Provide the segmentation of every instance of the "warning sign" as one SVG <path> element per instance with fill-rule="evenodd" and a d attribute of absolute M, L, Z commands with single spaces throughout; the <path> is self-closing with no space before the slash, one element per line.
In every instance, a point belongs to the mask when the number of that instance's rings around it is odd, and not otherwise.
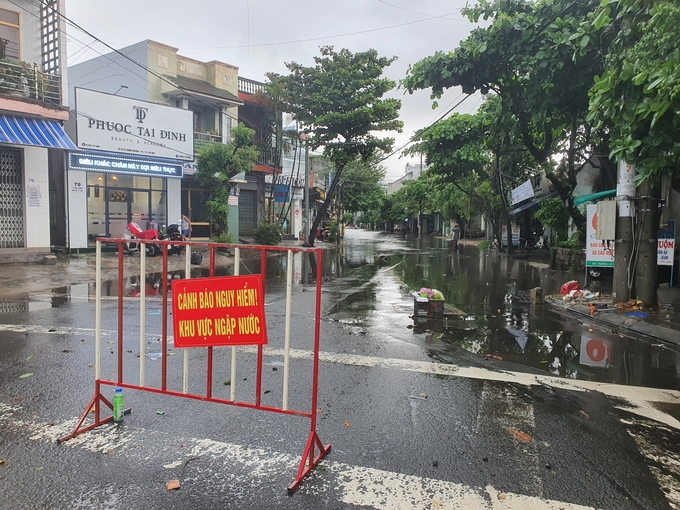
<path fill-rule="evenodd" d="M 261 275 L 238 276 L 181 280 L 174 280 L 172 284 L 172 301 L 174 344 L 178 348 L 195 347 L 249 345 L 266 345 L 267 340 Z"/>

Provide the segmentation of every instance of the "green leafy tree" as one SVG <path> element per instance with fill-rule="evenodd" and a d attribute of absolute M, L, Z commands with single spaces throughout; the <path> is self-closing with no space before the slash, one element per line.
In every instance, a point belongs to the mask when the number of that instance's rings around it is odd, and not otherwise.
<path fill-rule="evenodd" d="M 606 55 L 604 72 L 596 79 L 591 91 L 589 118 L 597 128 L 607 129 L 610 135 L 611 157 L 617 161 L 625 161 L 636 165 L 640 180 L 648 178 L 657 181 L 660 176 L 679 173 L 680 165 L 680 38 L 680 3 L 670 0 L 605 0 L 579 35 L 581 41 L 601 32 L 616 32 Z"/>
<path fill-rule="evenodd" d="M 315 58 L 315 65 L 309 68 L 294 62 L 285 64 L 291 74 L 285 76 L 269 75 L 270 79 L 280 80 L 285 86 L 290 98 L 289 109 L 311 134 L 310 149 L 323 147 L 324 155 L 330 159 L 335 168 L 332 184 L 307 236 L 307 242 L 313 245 L 316 231 L 333 197 L 346 165 L 359 160 L 367 162 L 378 152 L 390 152 L 394 142 L 393 138 L 378 138 L 378 134 L 383 131 L 400 131 L 404 124 L 398 118 L 401 100 L 383 97 L 396 86 L 396 82 L 382 76 L 384 69 L 392 63 L 396 57 L 379 57 L 375 50 L 353 53 L 346 49 L 336 52 L 330 45 L 320 48 L 321 56 Z"/>
<path fill-rule="evenodd" d="M 240 124 L 231 131 L 232 139 L 228 144 L 211 144 L 201 147 L 197 156 L 197 167 L 196 178 L 211 191 L 207 204 L 212 220 L 216 223 L 218 234 L 227 233 L 228 229 L 228 198 L 230 194 L 230 179 L 239 173 L 252 171 L 259 152 L 254 143 L 254 130 Z"/>
<path fill-rule="evenodd" d="M 358 213 L 376 209 L 380 206 L 381 201 L 385 194 L 380 182 L 385 177 L 385 168 L 372 162 L 355 161 L 346 165 L 343 175 L 343 206 L 345 210 L 351 213 Z"/>
<path fill-rule="evenodd" d="M 413 65 L 402 83 L 409 92 L 419 89 L 431 88 L 433 99 L 439 98 L 445 88 L 460 86 L 467 94 L 495 92 L 501 99 L 502 107 L 512 118 L 527 150 L 542 167 L 565 203 L 576 225 L 581 228 L 585 222 L 582 214 L 573 204 L 571 193 L 576 183 L 576 172 L 592 142 L 590 128 L 584 123 L 588 105 L 588 92 L 594 78 L 603 68 L 599 55 L 606 33 L 580 41 L 580 50 L 575 54 L 573 39 L 580 25 L 599 4 L 599 0 L 556 0 L 552 1 L 508 0 L 479 0 L 479 4 L 461 11 L 474 23 L 481 18 L 492 21 L 488 27 L 474 29 L 456 50 L 446 53 L 440 51 Z M 566 163 L 560 167 L 552 160 L 553 156 L 566 153 Z"/>

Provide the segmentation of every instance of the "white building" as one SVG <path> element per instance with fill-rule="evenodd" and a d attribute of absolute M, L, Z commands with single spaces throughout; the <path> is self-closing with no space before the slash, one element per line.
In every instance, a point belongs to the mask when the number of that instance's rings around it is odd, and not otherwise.
<path fill-rule="evenodd" d="M 61 18 L 57 15 L 63 7 L 63 0 L 51 0 L 36 2 L 22 0 L 10 1 L 0 0 L 0 134 L 0 262 L 35 260 L 50 252 L 52 247 L 66 247 L 67 219 L 65 197 L 65 150 L 76 148 L 61 126 L 68 117 L 68 99 L 64 61 L 66 50 Z"/>

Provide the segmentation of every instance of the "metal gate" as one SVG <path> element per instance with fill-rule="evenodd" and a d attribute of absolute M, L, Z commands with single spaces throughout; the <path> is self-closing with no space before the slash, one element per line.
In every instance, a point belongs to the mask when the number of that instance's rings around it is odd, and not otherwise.
<path fill-rule="evenodd" d="M 15 149 L 0 149 L 0 248 L 24 248 L 24 207 L 22 177 L 22 151 Z"/>
<path fill-rule="evenodd" d="M 251 190 L 240 190 L 239 201 L 239 235 L 244 236 L 251 236 L 256 226 L 257 218 L 256 203 L 257 205 L 257 191 Z"/>

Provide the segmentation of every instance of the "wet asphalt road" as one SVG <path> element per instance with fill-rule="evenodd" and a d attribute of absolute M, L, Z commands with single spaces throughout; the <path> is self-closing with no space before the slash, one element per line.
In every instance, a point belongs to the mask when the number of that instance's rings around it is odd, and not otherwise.
<path fill-rule="evenodd" d="M 676 350 L 564 318 L 547 309 L 533 309 L 508 299 L 513 290 L 558 286 L 563 276 L 541 270 L 540 264 L 480 255 L 474 246 L 450 256 L 438 240 L 426 240 L 427 244 L 350 229 L 344 247 L 325 251 L 318 431 L 322 442 L 334 444 L 331 452 L 292 497 L 284 490 L 292 482 L 309 430 L 309 420 L 126 390 L 126 403 L 133 410 L 121 426 L 106 425 L 59 446 L 54 440 L 68 431 L 94 392 L 94 287 L 86 284 L 4 300 L 0 330 L 0 461 L 0 508 L 580 508 L 671 508 L 679 485 L 672 464 L 678 459 L 677 396 Z M 309 410 L 314 287 L 305 283 L 305 264 L 296 257 L 292 331 L 291 408 Z M 270 348 L 264 358 L 262 404 L 280 405 L 282 392 L 281 350 L 283 338 L 285 260 L 269 259 L 266 304 Z M 412 330 L 410 290 L 427 284 L 441 290 L 462 316 L 442 326 L 428 323 Z M 139 300 L 125 299 L 124 369 L 126 380 L 139 381 Z M 152 295 L 148 300 L 145 347 L 148 386 L 160 384 L 159 361 L 148 355 L 160 350 L 160 298 Z M 115 378 L 116 301 L 103 300 L 102 378 Z M 237 399 L 253 401 L 256 355 L 247 348 L 237 356 Z M 215 350 L 214 395 L 229 399 L 230 349 Z M 609 351 L 609 367 L 593 366 L 594 360 L 582 357 L 583 335 L 600 341 Z M 205 351 L 191 350 L 190 392 L 205 390 Z M 181 390 L 181 351 L 170 350 L 168 387 Z M 247 259 L 241 273 L 258 271 L 259 261 Z M 665 425 L 653 420 L 652 408 L 668 413 Z M 182 489 L 168 492 L 164 482 L 179 478 Z M 644 386 L 672 391 L 653 390 L 642 399 L 633 398 Z M 598 384 L 599 391 L 582 392 L 579 383 Z M 133 293 L 135 278 L 126 281 L 126 294 Z M 641 401 L 658 403 L 640 408 Z M 107 292 L 116 294 L 114 281 Z"/>

